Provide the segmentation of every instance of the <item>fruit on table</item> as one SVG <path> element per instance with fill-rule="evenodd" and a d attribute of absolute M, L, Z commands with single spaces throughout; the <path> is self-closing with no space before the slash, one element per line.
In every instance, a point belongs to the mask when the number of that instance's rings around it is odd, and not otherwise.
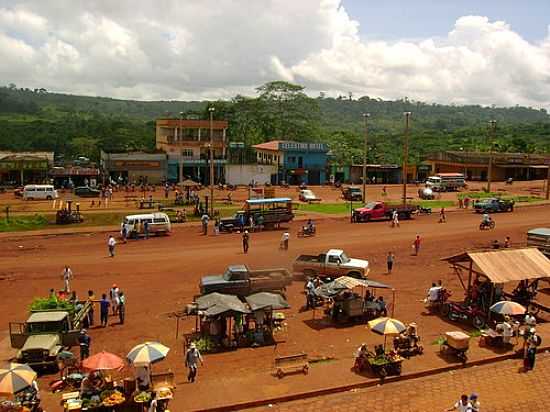
<path fill-rule="evenodd" d="M 138 403 L 142 403 L 147 402 L 151 399 L 151 395 L 149 392 L 143 391 L 134 396 L 134 401 Z"/>
<path fill-rule="evenodd" d="M 112 391 L 108 396 L 104 398 L 102 402 L 104 406 L 112 406 L 117 405 L 122 403 L 126 400 L 122 393 L 121 393 L 117 391 Z"/>

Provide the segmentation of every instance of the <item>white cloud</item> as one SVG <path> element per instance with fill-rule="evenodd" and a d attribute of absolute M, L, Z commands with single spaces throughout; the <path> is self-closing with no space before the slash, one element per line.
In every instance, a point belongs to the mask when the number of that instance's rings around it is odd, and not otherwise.
<path fill-rule="evenodd" d="M 492 22 L 481 16 L 460 17 L 444 38 L 405 40 L 394 42 L 361 40 L 358 23 L 349 16 L 338 0 L 205 0 L 198 2 L 167 0 L 156 2 L 121 0 L 117 1 L 77 2 L 69 0 L 3 0 L 4 7 L 0 9 L 0 79 L 26 87 L 44 87 L 51 90 L 142 99 L 177 99 L 228 98 L 237 93 L 252 94 L 258 85 L 276 78 L 305 84 L 312 93 L 322 91 L 391 98 L 407 97 L 427 101 L 511 105 L 519 104 L 550 107 L 550 37 L 537 44 L 527 42 L 503 21 Z"/>

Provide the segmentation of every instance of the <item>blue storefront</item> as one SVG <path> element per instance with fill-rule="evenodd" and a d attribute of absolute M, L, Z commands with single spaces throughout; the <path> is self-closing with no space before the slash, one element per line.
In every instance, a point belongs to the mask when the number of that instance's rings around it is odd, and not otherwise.
<path fill-rule="evenodd" d="M 327 165 L 327 156 L 328 148 L 326 144 L 319 143 L 279 142 L 279 150 L 282 154 L 282 164 L 280 168 L 279 177 L 280 181 L 285 181 L 293 186 L 302 183 L 313 185 L 325 184 L 327 177 L 326 171 Z"/>

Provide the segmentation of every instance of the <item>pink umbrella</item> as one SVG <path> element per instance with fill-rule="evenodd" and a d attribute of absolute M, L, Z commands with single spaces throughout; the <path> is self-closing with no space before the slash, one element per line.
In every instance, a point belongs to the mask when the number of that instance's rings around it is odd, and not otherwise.
<path fill-rule="evenodd" d="M 124 366 L 124 361 L 119 357 L 115 355 L 108 352 L 103 351 L 85 359 L 82 363 L 83 367 L 88 370 L 121 370 Z"/>

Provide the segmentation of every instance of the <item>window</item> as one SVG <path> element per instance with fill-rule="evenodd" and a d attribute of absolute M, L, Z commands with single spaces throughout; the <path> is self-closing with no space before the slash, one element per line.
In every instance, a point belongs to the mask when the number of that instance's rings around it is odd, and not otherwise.
<path fill-rule="evenodd" d="M 340 260 L 338 256 L 329 256 L 329 263 L 338 264 L 340 263 Z"/>
<path fill-rule="evenodd" d="M 191 149 L 183 149 L 182 152 L 182 157 L 193 157 L 193 150 Z"/>
<path fill-rule="evenodd" d="M 165 219 L 163 218 L 154 218 L 153 221 L 153 223 L 160 223 L 162 224 L 167 223 Z"/>
<path fill-rule="evenodd" d="M 293 156 L 289 156 L 291 157 L 288 157 L 288 162 L 290 163 L 294 163 L 296 160 L 297 159 Z"/>

